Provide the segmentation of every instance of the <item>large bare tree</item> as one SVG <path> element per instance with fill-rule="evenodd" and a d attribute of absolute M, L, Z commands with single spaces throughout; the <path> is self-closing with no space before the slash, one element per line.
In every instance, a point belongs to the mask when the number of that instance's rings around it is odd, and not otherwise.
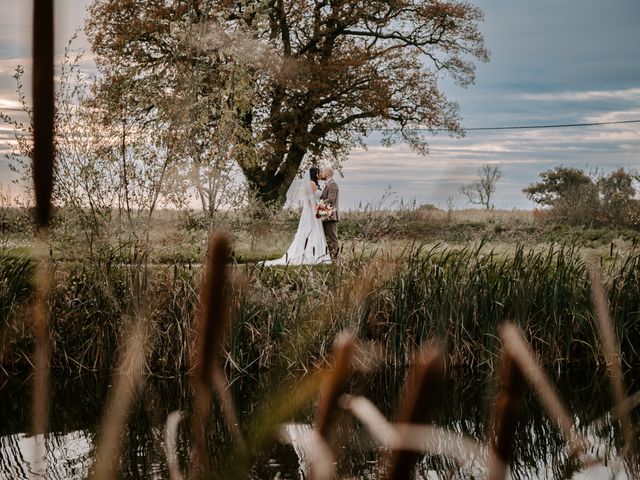
<path fill-rule="evenodd" d="M 154 82 L 174 92 L 178 88 L 176 71 L 187 68 L 203 72 L 202 97 L 215 96 L 220 90 L 216 82 L 229 82 L 221 73 L 228 62 L 241 63 L 252 80 L 250 94 L 242 91 L 242 98 L 251 97 L 249 104 L 234 103 L 235 94 L 218 99 L 235 110 L 238 121 L 234 142 L 243 147 L 234 154 L 254 192 L 265 202 L 282 202 L 290 184 L 303 164 L 324 160 L 339 165 L 350 149 L 362 143 L 372 129 L 383 128 L 386 144 L 401 139 L 417 150 L 426 153 L 425 132 L 443 129 L 453 134 L 461 134 L 457 105 L 447 100 L 437 83 L 446 74 L 465 87 L 473 82 L 475 73 L 474 61 L 489 59 L 478 25 L 483 15 L 479 9 L 462 0 L 371 0 L 367 1 L 345 0 L 144 0 L 135 1 L 95 0 L 90 9 L 87 30 L 104 76 L 125 75 Z M 262 52 L 262 59 L 246 59 L 250 52 Z M 215 125 L 216 115 L 214 111 L 209 119 Z M 217 41 L 206 41 L 213 36 Z"/>

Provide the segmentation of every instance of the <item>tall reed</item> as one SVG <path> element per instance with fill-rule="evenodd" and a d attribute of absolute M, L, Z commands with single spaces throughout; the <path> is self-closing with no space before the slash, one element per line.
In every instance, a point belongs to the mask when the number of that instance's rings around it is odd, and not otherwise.
<path fill-rule="evenodd" d="M 410 248 L 401 256 L 390 260 L 381 255 L 372 261 L 358 259 L 335 268 L 286 267 L 274 269 L 248 265 L 232 269 L 248 279 L 242 290 L 232 289 L 229 297 L 234 309 L 223 351 L 223 366 L 232 377 L 274 368 L 293 372 L 327 364 L 336 334 L 350 328 L 359 339 L 374 342 L 386 363 L 400 366 L 408 363 L 413 349 L 436 338 L 445 346 L 452 366 L 476 366 L 494 370 L 499 346 L 497 336 L 499 323 L 507 317 L 520 326 L 544 364 L 557 368 L 584 361 L 595 367 L 603 364 L 598 325 L 592 307 L 588 269 L 577 244 L 539 249 L 518 246 L 514 251 L 499 254 L 485 247 L 457 249 L 443 246 Z M 80 372 L 112 369 L 116 359 L 116 346 L 122 339 L 122 314 L 129 310 L 131 277 L 144 274 L 152 292 L 149 371 L 160 376 L 177 375 L 189 369 L 187 342 L 191 338 L 201 276 L 200 269 L 180 265 L 144 269 L 106 258 L 95 262 L 54 265 L 51 299 L 52 367 Z M 640 252 L 633 250 L 623 254 L 614 252 L 603 259 L 603 279 L 624 367 L 639 365 L 640 290 L 639 277 Z M 0 292 L 6 312 L 18 312 L 30 296 L 31 268 L 25 263 L 13 259 L 3 284 L 14 291 Z M 29 364 L 20 352 L 30 348 L 31 335 L 13 328 L 13 348 L 6 351 L 4 367 L 7 372 L 18 372 Z"/>
<path fill-rule="evenodd" d="M 48 430 L 50 375 L 50 338 L 48 300 L 50 285 L 50 278 L 46 258 L 48 229 L 51 213 L 51 199 L 53 188 L 54 152 L 54 9 L 53 0 L 34 0 L 33 6 L 32 40 L 33 56 L 32 94 L 33 98 L 33 156 L 32 167 L 35 198 L 35 213 L 38 230 L 35 253 L 36 262 L 35 291 L 31 314 L 34 341 L 33 363 L 34 367 L 32 404 L 33 408 L 33 435 L 46 434 Z M 37 443 L 34 462 L 37 466 L 44 457 L 44 445 Z M 38 469 L 43 467 L 35 466 L 37 475 Z"/>
<path fill-rule="evenodd" d="M 440 352 L 433 349 L 426 349 L 417 357 L 409 373 L 397 421 L 404 424 L 425 424 L 432 420 L 436 410 L 437 404 L 441 397 L 444 371 L 444 360 Z M 400 480 L 413 477 L 415 466 L 420 457 L 419 452 L 397 449 L 392 452 L 385 478 L 392 480 Z"/>

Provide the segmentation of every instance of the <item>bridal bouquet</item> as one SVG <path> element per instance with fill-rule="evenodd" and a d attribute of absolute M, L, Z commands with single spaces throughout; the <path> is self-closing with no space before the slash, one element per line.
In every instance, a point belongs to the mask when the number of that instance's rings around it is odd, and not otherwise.
<path fill-rule="evenodd" d="M 316 209 L 316 218 L 324 220 L 331 218 L 336 210 L 330 205 L 323 200 L 320 200 L 316 206 L 315 211 Z"/>

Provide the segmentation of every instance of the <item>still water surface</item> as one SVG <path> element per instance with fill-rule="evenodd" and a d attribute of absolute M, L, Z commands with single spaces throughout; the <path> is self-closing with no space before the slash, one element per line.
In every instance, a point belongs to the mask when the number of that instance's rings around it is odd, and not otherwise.
<path fill-rule="evenodd" d="M 29 381 L 10 381 L 0 388 L 0 479 L 32 478 L 42 468 L 32 462 L 35 443 L 44 441 L 46 448 L 45 476 L 51 479 L 86 478 L 91 467 L 97 430 L 110 381 L 108 377 L 85 376 L 71 379 L 58 375 L 54 378 L 51 414 L 52 433 L 45 438 L 29 436 Z M 617 426 L 612 425 L 607 413 L 611 406 L 608 383 L 604 374 L 577 371 L 558 379 L 561 395 L 572 414 L 580 432 L 594 444 L 590 451 L 606 463 L 590 471 L 571 474 L 563 441 L 533 396 L 528 394 L 515 441 L 516 459 L 511 475 L 513 479 L 582 478 L 628 478 L 616 459 L 620 442 Z M 121 462 L 122 478 L 157 479 L 168 478 L 164 429 L 166 417 L 171 411 L 188 409 L 189 390 L 183 380 L 147 379 L 130 417 L 129 428 L 123 441 L 124 453 Z M 496 388 L 490 376 L 456 372 L 447 382 L 435 423 L 484 442 Z M 385 454 L 357 420 L 345 413 L 340 418 L 335 434 L 335 444 L 339 447 L 338 471 L 341 478 L 377 479 L 381 475 L 380 464 Z M 270 451 L 258 456 L 250 476 L 256 479 L 304 479 L 304 467 L 299 446 L 277 444 Z M 388 371 L 354 379 L 349 389 L 352 393 L 367 396 L 387 417 L 392 418 L 402 385 L 402 374 Z M 447 458 L 433 455 L 424 457 L 418 467 L 418 479 L 484 478 L 484 463 L 475 458 L 462 466 Z M 256 408 L 268 401 L 272 380 L 245 378 L 232 383 L 233 395 L 238 401 L 243 428 L 250 428 Z M 211 456 L 223 464 L 231 444 L 218 411 L 214 411 L 209 435 Z M 184 467 L 188 455 L 188 431 L 181 427 L 178 440 L 178 460 Z M 310 407 L 293 420 L 298 423 L 312 423 L 314 406 Z M 638 390 L 638 384 L 632 385 L 630 391 Z"/>

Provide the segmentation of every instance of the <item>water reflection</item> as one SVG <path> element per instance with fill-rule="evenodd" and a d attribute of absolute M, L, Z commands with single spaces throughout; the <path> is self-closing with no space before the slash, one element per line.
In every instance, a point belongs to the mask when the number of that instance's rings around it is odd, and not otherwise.
<path fill-rule="evenodd" d="M 86 478 L 92 461 L 91 457 L 92 441 L 87 431 L 75 431 L 64 434 L 55 433 L 47 436 L 46 441 L 42 435 L 34 436 L 28 436 L 24 434 L 7 435 L 0 437 L 0 473 L 3 478 L 11 479 L 34 478 L 64 479 L 73 478 Z M 37 459 L 37 443 L 45 442 L 46 455 L 44 465 L 40 465 Z"/>
<path fill-rule="evenodd" d="M 513 479 L 560 478 L 627 478 L 622 467 L 613 460 L 618 456 L 619 434 L 606 413 L 610 407 L 609 388 L 604 375 L 583 375 L 579 372 L 558 379 L 562 397 L 575 417 L 577 428 L 594 445 L 588 453 L 607 462 L 588 472 L 571 473 L 573 466 L 563 441 L 534 398 L 528 394 L 515 440 L 515 461 L 511 475 Z M 52 433 L 45 440 L 46 462 L 43 467 L 48 479 L 85 478 L 90 470 L 99 421 L 109 385 L 109 378 L 85 377 L 64 383 L 53 381 Z M 169 478 L 165 455 L 164 423 L 169 412 L 176 410 L 188 411 L 189 390 L 182 381 L 149 379 L 144 386 L 131 414 L 121 465 L 121 478 Z M 30 425 L 28 383 L 9 383 L 0 388 L 0 478 L 32 478 L 41 468 L 33 462 L 35 444 L 44 438 L 25 435 Z M 488 419 L 496 390 L 489 377 L 457 373 L 447 381 L 435 424 L 486 443 Z M 378 479 L 386 453 L 371 437 L 364 427 L 348 413 L 342 413 L 333 437 L 338 448 L 337 472 L 341 478 Z M 300 445 L 279 445 L 258 456 L 250 474 L 251 478 L 299 479 L 304 477 L 305 465 Z M 389 371 L 353 379 L 350 392 L 368 398 L 391 420 L 403 379 L 401 373 Z M 482 478 L 485 474 L 483 458 L 469 459 L 464 465 L 439 455 L 426 455 L 418 465 L 418 475 L 423 478 Z M 263 379 L 247 378 L 233 383 L 234 396 L 238 399 L 244 429 L 251 428 L 256 405 L 268 402 L 269 385 Z M 219 466 L 224 464 L 231 443 L 215 406 L 209 432 L 211 455 Z M 184 469 L 188 456 L 188 422 L 183 421 L 179 428 L 177 455 L 180 466 Z M 314 406 L 310 407 L 292 422 L 310 424 L 313 418 Z M 593 422 L 603 416 L 603 421 Z"/>

